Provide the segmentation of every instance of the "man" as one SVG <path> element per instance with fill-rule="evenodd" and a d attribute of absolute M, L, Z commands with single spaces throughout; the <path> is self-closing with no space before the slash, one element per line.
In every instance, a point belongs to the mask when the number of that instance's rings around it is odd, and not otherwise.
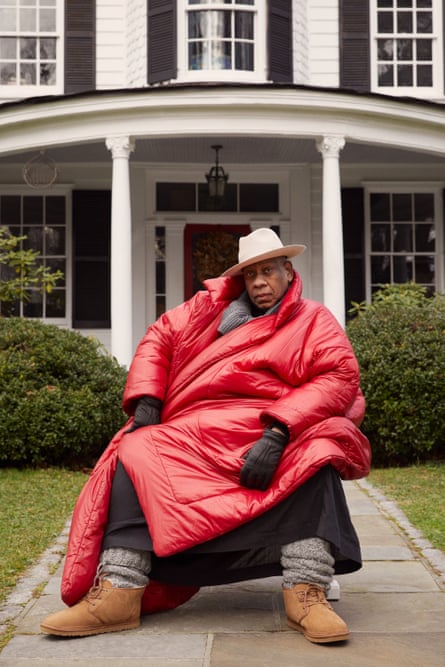
<path fill-rule="evenodd" d="M 185 303 L 165 313 L 147 331 L 139 345 L 130 368 L 122 406 L 132 418 L 114 438 L 96 466 L 76 505 L 62 584 L 62 598 L 71 607 L 48 617 L 40 626 L 45 633 L 64 636 L 81 636 L 134 628 L 140 624 L 140 614 L 181 604 L 203 586 L 283 573 L 283 592 L 288 624 L 316 644 L 348 639 L 349 629 L 325 599 L 334 573 L 352 572 L 362 566 L 357 536 L 351 522 L 340 479 L 354 479 L 368 474 L 370 459 L 369 443 L 359 429 L 364 403 L 359 386 L 359 368 L 347 337 L 331 313 L 321 304 L 301 298 L 301 281 L 289 260 L 305 250 L 301 245 L 284 246 L 272 229 L 259 229 L 239 240 L 239 262 Z"/>

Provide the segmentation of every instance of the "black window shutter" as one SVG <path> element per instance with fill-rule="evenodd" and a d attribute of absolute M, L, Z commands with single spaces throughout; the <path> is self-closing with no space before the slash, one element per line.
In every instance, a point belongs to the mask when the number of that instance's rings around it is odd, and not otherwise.
<path fill-rule="evenodd" d="M 366 299 L 365 278 L 364 219 L 364 192 L 362 188 L 343 188 L 341 193 L 342 203 L 343 236 L 344 254 L 345 284 L 345 301 L 346 315 L 351 307 L 351 302 L 362 302 Z"/>
<path fill-rule="evenodd" d="M 111 192 L 106 190 L 94 190 L 88 191 L 74 190 L 72 202 L 73 254 L 73 327 L 78 329 L 89 328 L 110 328 L 111 322 L 110 254 L 111 250 Z"/>
<path fill-rule="evenodd" d="M 292 37 L 292 4 L 291 0 L 269 0 L 268 7 L 268 49 L 269 79 L 274 82 L 293 83 L 293 60 Z"/>
<path fill-rule="evenodd" d="M 351 88 L 361 92 L 370 92 L 370 45 L 369 22 L 369 2 L 362 0 L 340 0 L 340 87 L 345 88 Z"/>
<path fill-rule="evenodd" d="M 95 8 L 96 4 L 94 0 L 65 0 L 65 83 L 64 88 L 66 93 L 72 93 L 96 89 L 96 64 L 95 60 L 96 26 Z"/>
<path fill-rule="evenodd" d="M 148 37 L 147 52 L 147 83 L 152 84 L 177 78 L 177 40 L 176 17 L 176 0 L 148 0 L 147 13 L 148 26 L 147 33 Z"/>

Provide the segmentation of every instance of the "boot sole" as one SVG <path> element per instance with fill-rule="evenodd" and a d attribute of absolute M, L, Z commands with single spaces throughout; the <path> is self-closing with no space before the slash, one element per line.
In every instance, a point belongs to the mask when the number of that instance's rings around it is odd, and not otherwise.
<path fill-rule="evenodd" d="M 324 636 L 321 637 L 313 636 L 306 632 L 302 626 L 287 618 L 287 625 L 291 628 L 303 634 L 305 638 L 309 641 L 313 643 L 332 643 L 336 642 L 345 641 L 349 639 L 349 632 L 345 634 L 338 635 Z"/>
<path fill-rule="evenodd" d="M 103 626 L 99 628 L 82 629 L 76 630 L 74 629 L 66 630 L 55 628 L 41 624 L 40 628 L 44 634 L 66 637 L 81 637 L 128 630 L 134 629 L 140 627 L 140 621 L 108 626 Z"/>

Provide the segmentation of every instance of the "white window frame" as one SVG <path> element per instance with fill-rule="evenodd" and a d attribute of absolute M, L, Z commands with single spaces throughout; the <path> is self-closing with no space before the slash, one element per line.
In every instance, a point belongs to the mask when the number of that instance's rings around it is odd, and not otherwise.
<path fill-rule="evenodd" d="M 434 255 L 435 263 L 435 281 L 434 285 L 435 291 L 444 291 L 444 268 L 443 207 L 443 182 L 415 182 L 369 182 L 363 183 L 365 195 L 365 268 L 366 300 L 369 304 L 372 299 L 371 264 L 371 230 L 370 197 L 372 193 L 406 194 L 429 193 L 434 195 L 435 252 L 427 254 Z M 384 254 L 393 254 L 389 252 Z"/>
<path fill-rule="evenodd" d="M 177 7 L 178 63 L 178 80 L 183 82 L 210 81 L 221 82 L 225 81 L 250 82 L 257 82 L 264 83 L 267 79 L 266 36 L 266 3 L 261 0 L 255 0 L 255 5 L 232 5 L 224 4 L 222 0 L 220 4 L 213 2 L 202 4 L 189 5 L 188 0 L 178 0 Z M 188 42 L 187 38 L 188 28 L 188 21 L 187 17 L 189 11 L 210 10 L 218 10 L 216 9 L 232 10 L 236 9 L 250 11 L 254 14 L 254 71 L 248 71 L 232 69 L 228 70 L 209 69 L 197 70 L 188 70 Z"/>
<path fill-rule="evenodd" d="M 56 0 L 56 33 L 34 32 L 28 32 L 24 33 L 17 31 L 8 33 L 2 31 L 0 25 L 0 36 L 23 37 L 51 37 L 56 39 L 56 83 L 53 85 L 44 85 L 36 84 L 34 85 L 0 84 L 0 99 L 14 99 L 59 94 L 64 93 L 64 2 L 61 0 Z"/>
<path fill-rule="evenodd" d="M 377 0 L 370 0 L 370 38 L 371 90 L 382 94 L 398 96 L 414 96 L 418 98 L 429 99 L 444 98 L 443 79 L 444 75 L 443 58 L 444 43 L 443 28 L 443 5 L 442 0 L 432 0 L 433 26 L 433 32 L 423 34 L 425 38 L 432 39 L 432 54 L 433 86 L 379 86 L 378 81 L 377 40 L 383 36 L 396 39 L 402 37 L 405 33 L 377 33 Z M 414 68 L 417 64 L 414 57 L 412 61 Z M 408 37 L 417 33 L 406 33 Z M 417 0 L 413 0 L 414 6 Z"/>
<path fill-rule="evenodd" d="M 61 196 L 65 198 L 65 257 L 66 261 L 65 280 L 65 317 L 61 318 L 51 318 L 45 317 L 37 318 L 27 317 L 24 319 L 36 319 L 44 322 L 48 324 L 53 324 L 65 328 L 71 328 L 72 322 L 72 230 L 71 212 L 72 208 L 72 190 L 71 186 L 61 185 L 55 185 L 51 186 L 50 190 L 44 189 L 32 189 L 17 185 L 13 186 L 4 186 L 0 188 L 0 196 Z"/>

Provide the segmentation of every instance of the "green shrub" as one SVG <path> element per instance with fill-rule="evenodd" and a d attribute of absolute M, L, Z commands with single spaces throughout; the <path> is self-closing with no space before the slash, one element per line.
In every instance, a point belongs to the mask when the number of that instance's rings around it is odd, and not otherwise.
<path fill-rule="evenodd" d="M 78 333 L 35 321 L 17 318 L 0 318 L 0 465 L 27 466 L 44 465 L 91 465 L 100 454 L 112 436 L 125 423 L 125 415 L 120 407 L 127 371 L 107 354 L 96 340 L 85 337 Z"/>
<path fill-rule="evenodd" d="M 358 307 L 355 318 L 348 323 L 347 332 L 360 364 L 362 379 L 362 387 L 367 403 L 367 411 L 362 427 L 371 442 L 374 466 L 402 465 L 445 456 L 445 294 L 437 294 L 428 299 L 424 287 L 410 283 L 403 285 L 384 286 L 376 293 L 371 305 Z"/>

